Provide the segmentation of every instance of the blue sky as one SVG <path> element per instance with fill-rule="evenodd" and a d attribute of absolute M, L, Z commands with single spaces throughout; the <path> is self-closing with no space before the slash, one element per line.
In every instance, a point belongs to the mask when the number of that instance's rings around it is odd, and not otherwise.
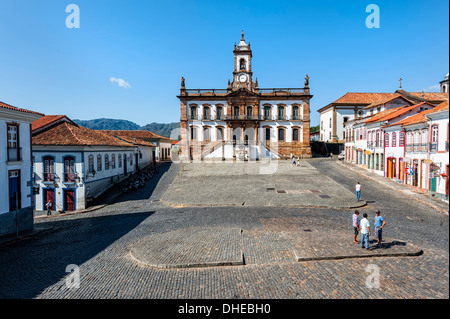
<path fill-rule="evenodd" d="M 436 87 L 449 71 L 449 2 L 445 0 L 423 1 L 408 0 L 384 1 L 236 1 L 66 0 L 0 0 L 0 101 L 49 114 L 65 114 L 74 119 L 112 118 L 129 120 L 141 125 L 153 122 L 178 122 L 180 117 L 179 101 L 176 97 L 179 92 L 181 75 L 185 77 L 187 88 L 226 88 L 228 78 L 232 76 L 234 43 L 239 41 L 242 28 L 253 51 L 253 71 L 261 88 L 284 87 L 303 87 L 305 74 L 309 74 L 311 92 L 314 96 L 311 102 L 311 125 L 319 125 L 319 115 L 317 110 L 348 92 L 393 92 L 399 87 L 398 78 L 403 77 L 402 87 L 409 91 L 439 91 Z M 66 28 L 66 6 L 73 3 L 80 7 L 80 29 Z M 380 28 L 366 28 L 366 6 L 373 3 L 380 7 Z M 110 78 L 122 79 L 130 86 L 122 85 Z"/>

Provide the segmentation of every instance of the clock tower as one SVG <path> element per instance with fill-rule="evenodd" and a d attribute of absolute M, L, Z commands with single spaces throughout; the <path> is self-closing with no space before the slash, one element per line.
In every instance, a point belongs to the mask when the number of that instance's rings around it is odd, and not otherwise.
<path fill-rule="evenodd" d="M 235 44 L 234 53 L 234 64 L 233 81 L 231 85 L 232 89 L 236 90 L 240 88 L 245 88 L 251 91 L 253 91 L 254 86 L 252 78 L 252 67 L 251 62 L 252 56 L 252 52 L 250 48 L 250 43 L 246 44 L 244 37 L 244 33 L 242 30 L 241 39 L 239 45 Z"/>

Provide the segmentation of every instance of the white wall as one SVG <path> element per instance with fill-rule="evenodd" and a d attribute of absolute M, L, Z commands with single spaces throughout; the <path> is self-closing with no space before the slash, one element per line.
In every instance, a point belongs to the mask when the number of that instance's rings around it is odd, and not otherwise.
<path fill-rule="evenodd" d="M 8 171 L 13 170 L 20 170 L 21 198 L 21 207 L 23 208 L 32 206 L 31 171 L 32 164 L 31 161 L 30 138 L 30 122 L 14 119 L 14 122 L 19 123 L 19 146 L 22 150 L 22 160 L 17 162 L 11 162 L 7 163 L 7 122 L 13 122 L 5 118 L 0 118 L 0 214 L 9 212 L 9 181 Z"/>

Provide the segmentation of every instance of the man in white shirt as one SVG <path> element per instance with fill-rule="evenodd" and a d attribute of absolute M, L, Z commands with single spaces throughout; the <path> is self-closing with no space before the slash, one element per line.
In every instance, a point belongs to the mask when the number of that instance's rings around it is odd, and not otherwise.
<path fill-rule="evenodd" d="M 365 213 L 363 214 L 363 218 L 360 222 L 361 242 L 361 248 L 364 248 L 369 249 L 369 236 L 371 235 L 370 228 L 370 224 L 367 218 L 368 217 L 367 213 Z"/>
<path fill-rule="evenodd" d="M 361 190 L 361 185 L 358 181 L 355 187 L 357 199 L 358 201 L 360 200 Z"/>

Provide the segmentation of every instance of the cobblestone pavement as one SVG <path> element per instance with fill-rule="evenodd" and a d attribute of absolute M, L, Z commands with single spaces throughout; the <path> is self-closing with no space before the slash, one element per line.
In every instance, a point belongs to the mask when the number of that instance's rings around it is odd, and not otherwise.
<path fill-rule="evenodd" d="M 384 236 L 423 249 L 421 256 L 357 258 L 298 262 L 289 245 L 301 245 L 303 241 L 296 242 L 291 235 L 312 236 L 310 250 L 327 251 L 327 242 L 334 243 L 328 247 L 354 247 L 350 209 L 275 207 L 169 207 L 159 202 L 180 169 L 179 165 L 172 165 L 168 171 L 161 169 L 159 178 L 148 181 L 145 188 L 122 196 L 111 205 L 90 213 L 37 220 L 39 226 L 54 226 L 50 230 L 25 239 L 0 246 L 0 298 L 207 298 L 287 298 L 449 298 L 449 231 L 448 216 L 424 204 L 399 195 L 391 189 L 386 189 L 329 160 L 319 159 L 308 162 L 347 190 L 351 192 L 357 179 L 363 186 L 363 197 L 369 204 L 359 210 L 368 214 L 372 221 L 375 209 L 380 209 L 387 222 Z M 162 269 L 141 265 L 129 254 L 138 243 L 158 235 L 162 238 L 171 232 L 183 230 L 191 227 L 243 229 L 245 265 L 172 269 Z M 65 270 L 68 265 L 79 266 L 80 288 L 67 288 L 66 283 L 70 276 Z M 367 284 L 375 270 L 379 271 L 379 287 L 369 288 Z"/>

